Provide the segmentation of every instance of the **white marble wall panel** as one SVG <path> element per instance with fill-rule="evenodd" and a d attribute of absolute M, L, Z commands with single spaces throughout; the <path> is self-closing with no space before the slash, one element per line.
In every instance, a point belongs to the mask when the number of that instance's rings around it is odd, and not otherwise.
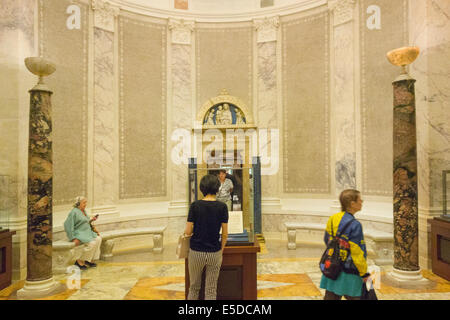
<path fill-rule="evenodd" d="M 262 42 L 257 44 L 257 64 L 258 106 L 257 110 L 258 114 L 258 127 L 260 130 L 271 129 L 278 129 L 277 105 L 277 56 L 276 52 L 277 46 L 277 41 L 272 41 L 268 42 Z M 277 180 L 277 174 L 267 175 L 262 176 L 262 181 L 261 185 L 262 189 L 262 197 L 275 197 L 279 195 Z M 267 141 L 260 141 L 260 143 L 279 143 L 279 141 L 271 141 L 269 132 Z M 270 144 L 267 148 L 269 153 L 271 149 Z M 266 155 L 271 158 L 271 153 Z M 276 155 L 280 161 L 280 155 Z M 270 165 L 262 167 L 269 167 Z M 261 145 L 260 146 L 260 153 L 261 151 Z"/>
<path fill-rule="evenodd" d="M 449 82 L 450 68 L 448 57 L 450 53 L 450 4 L 446 1 L 434 1 L 421 0 L 417 1 L 410 1 L 410 44 L 420 48 L 421 52 L 418 58 L 410 67 L 410 74 L 417 80 L 415 85 L 416 91 L 416 106 L 418 158 L 419 214 L 419 263 L 422 268 L 431 268 L 431 242 L 429 220 L 442 213 L 442 170 L 450 170 L 450 119 L 448 115 L 450 90 Z"/>
<path fill-rule="evenodd" d="M 115 191 L 116 176 L 114 162 L 116 154 L 115 149 L 115 142 L 117 138 L 115 131 L 116 114 L 114 100 L 115 95 L 114 88 L 114 34 L 98 28 L 94 28 L 94 134 L 93 138 L 94 142 L 93 151 L 94 170 L 93 187 L 93 206 L 101 206 L 114 204 L 116 200 Z"/>
<path fill-rule="evenodd" d="M 172 131 L 179 129 L 183 129 L 190 130 L 192 114 L 192 95 L 191 72 L 191 45 L 186 45 L 172 43 L 171 51 L 172 97 L 172 108 L 171 112 L 172 116 L 171 122 L 172 126 Z M 171 174 L 172 178 L 172 194 L 171 199 L 177 201 L 185 202 L 188 197 L 187 192 L 188 173 L 186 164 L 176 164 L 172 162 L 172 170 Z M 171 141 L 171 150 L 180 141 Z"/>
<path fill-rule="evenodd" d="M 427 37 L 427 46 L 423 53 L 425 59 L 427 59 L 428 94 L 427 99 L 429 112 L 426 121 L 429 131 L 430 183 L 430 205 L 433 207 L 442 207 L 442 170 L 450 170 L 450 88 L 450 61 L 448 58 L 450 55 L 450 4 L 448 1 L 436 0 L 428 2 Z"/>
<path fill-rule="evenodd" d="M 336 194 L 339 194 L 343 189 L 356 188 L 356 162 L 355 119 L 354 86 L 354 62 L 353 55 L 354 51 L 353 42 L 353 23 L 350 22 L 334 27 L 334 101 L 333 101 L 335 121 L 334 122 L 336 130 L 335 139 L 335 164 Z"/>

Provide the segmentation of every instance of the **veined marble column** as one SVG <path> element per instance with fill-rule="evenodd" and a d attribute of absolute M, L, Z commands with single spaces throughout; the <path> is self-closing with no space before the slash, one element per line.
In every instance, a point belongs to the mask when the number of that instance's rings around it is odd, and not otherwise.
<path fill-rule="evenodd" d="M 115 18 L 118 14 L 120 9 L 111 6 L 108 2 L 96 0 L 92 4 L 94 11 L 94 105 L 93 120 L 94 124 L 93 137 L 93 173 L 92 214 L 114 216 L 119 214 L 117 207 L 118 196 L 117 187 L 118 180 L 117 167 L 118 169 L 117 160 L 118 151 L 115 143 L 118 137 L 116 132 L 117 126 L 117 120 L 115 104 L 115 99 L 114 44 Z"/>
<path fill-rule="evenodd" d="M 417 180 L 416 124 L 414 79 L 406 80 L 396 81 L 393 83 L 394 93 L 394 177 L 394 268 L 406 271 L 415 271 L 419 270 L 418 255 L 418 203 Z"/>
<path fill-rule="evenodd" d="M 275 136 L 273 130 L 278 132 L 279 128 L 278 124 L 277 67 L 277 44 L 279 25 L 279 16 L 258 20 L 254 20 L 254 27 L 256 31 L 257 47 L 257 108 L 258 130 L 267 130 L 267 141 L 263 141 L 262 136 L 259 136 L 259 154 L 261 158 L 261 182 L 262 210 L 272 212 L 281 209 L 281 204 L 279 196 L 278 179 L 279 164 L 281 160 L 280 149 L 271 143 L 279 145 L 279 132 Z M 272 136 L 278 138 L 277 140 L 272 141 Z M 272 151 L 278 151 L 278 154 L 272 154 Z"/>
<path fill-rule="evenodd" d="M 170 121 L 171 135 L 178 129 L 186 130 L 190 136 L 192 113 L 192 88 L 191 71 L 192 61 L 191 56 L 192 52 L 191 39 L 192 32 L 194 28 L 194 22 L 174 20 L 172 18 L 169 22 L 169 27 L 171 37 L 170 52 L 171 62 L 170 66 L 171 72 L 171 117 Z M 174 163 L 171 158 L 171 197 L 169 207 L 169 212 L 187 212 L 188 198 L 188 163 Z M 174 141 L 171 139 L 170 146 L 171 151 L 181 141 Z"/>
<path fill-rule="evenodd" d="M 338 196 L 344 189 L 354 189 L 357 187 L 356 180 L 356 161 L 355 118 L 354 69 L 354 25 L 353 21 L 355 4 L 355 0 L 341 0 L 337 1 L 330 1 L 329 6 L 333 13 L 334 55 L 334 92 L 332 92 L 335 124 L 335 191 Z"/>
<path fill-rule="evenodd" d="M 399 48 L 388 53 L 388 59 L 392 64 L 403 66 L 403 72 L 393 83 L 394 108 L 393 121 L 393 170 L 394 244 L 394 271 L 388 275 L 400 284 L 409 284 L 413 285 L 428 282 L 421 275 L 419 264 L 418 229 L 418 195 L 417 162 L 416 117 L 415 92 L 415 84 L 416 80 L 411 78 L 406 71 L 406 66 L 415 60 L 418 54 L 417 48 Z"/>
<path fill-rule="evenodd" d="M 28 193 L 27 228 L 28 232 L 27 239 L 27 276 L 24 288 L 18 291 L 17 296 L 21 299 L 47 295 L 61 287 L 53 280 L 52 271 L 52 223 L 53 173 L 52 150 L 52 119 L 51 97 L 52 91 L 42 82 L 43 77 L 56 71 L 54 65 L 41 58 L 26 58 L 26 67 L 33 73 L 40 76 L 40 81 L 30 92 L 29 140 L 28 155 Z"/>

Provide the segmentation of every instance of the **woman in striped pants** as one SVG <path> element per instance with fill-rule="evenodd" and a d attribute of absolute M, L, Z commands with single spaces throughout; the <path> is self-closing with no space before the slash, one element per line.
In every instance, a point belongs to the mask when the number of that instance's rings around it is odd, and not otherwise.
<path fill-rule="evenodd" d="M 216 200 L 216 195 L 221 184 L 215 175 L 206 175 L 201 180 L 200 185 L 200 189 L 204 196 L 203 200 L 198 200 L 192 203 L 189 210 L 185 233 L 187 235 L 192 235 L 190 242 L 190 249 L 188 259 L 188 264 L 190 281 L 190 285 L 188 297 L 189 300 L 198 300 L 203 270 L 206 268 L 205 296 L 205 300 L 215 300 L 217 297 L 217 284 L 222 263 L 222 258 L 223 250 L 226 244 L 228 235 L 228 209 L 225 203 Z M 222 229 L 222 240 L 219 241 L 221 227 Z"/>

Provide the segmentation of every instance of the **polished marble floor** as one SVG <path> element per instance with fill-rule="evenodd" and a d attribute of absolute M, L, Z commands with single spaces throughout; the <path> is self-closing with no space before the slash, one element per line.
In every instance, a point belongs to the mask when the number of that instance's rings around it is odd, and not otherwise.
<path fill-rule="evenodd" d="M 115 255 L 112 261 L 108 262 L 99 261 L 97 267 L 82 271 L 80 289 L 69 289 L 41 299 L 54 300 L 179 300 L 184 299 L 184 261 L 177 260 L 175 256 L 175 244 L 166 244 L 163 254 L 155 254 L 147 250 L 120 253 Z M 272 240 L 263 244 L 261 252 L 258 256 L 257 268 L 258 272 L 258 299 L 309 300 L 323 300 L 324 291 L 319 286 L 321 274 L 318 268 L 318 261 L 323 248 L 319 246 L 300 247 L 295 250 L 287 250 L 285 241 L 278 241 Z M 389 282 L 385 276 L 393 267 L 381 268 L 381 284 L 376 291 L 379 300 L 450 300 L 450 282 L 435 275 L 426 269 L 422 271 L 423 276 L 428 280 L 428 284 L 422 287 L 411 289 L 400 288 Z M 0 292 L 0 300 L 16 300 L 16 291 L 22 287 L 24 282 L 20 281 L 5 289 Z M 64 284 L 67 283 L 68 275 L 57 275 L 54 279 Z"/>

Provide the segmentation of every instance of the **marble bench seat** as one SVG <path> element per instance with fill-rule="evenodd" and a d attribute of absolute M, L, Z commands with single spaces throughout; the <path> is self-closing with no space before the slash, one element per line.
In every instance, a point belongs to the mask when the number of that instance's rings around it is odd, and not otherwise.
<path fill-rule="evenodd" d="M 378 265 L 387 265 L 392 264 L 393 248 L 393 237 L 392 233 L 375 230 L 367 230 L 363 230 L 366 243 L 370 243 L 371 248 L 375 254 L 374 262 Z M 289 250 L 295 250 L 297 247 L 296 240 L 297 234 L 297 230 L 305 230 L 309 232 L 315 232 L 322 240 L 325 230 L 326 224 L 311 223 L 285 222 L 284 224 L 287 230 L 287 234 L 288 242 L 287 246 Z"/>
<path fill-rule="evenodd" d="M 86 244 L 82 244 L 76 247 L 74 242 L 60 240 L 52 242 L 52 266 L 53 274 L 57 274 L 66 273 L 67 267 L 73 265 L 77 259 L 81 256 L 83 248 L 87 245 Z"/>
<path fill-rule="evenodd" d="M 110 231 L 102 232 L 100 234 L 102 238 L 101 253 L 100 258 L 103 260 L 111 260 L 113 256 L 112 252 L 114 247 L 114 242 L 116 238 L 133 236 L 144 235 L 153 235 L 153 240 L 154 244 L 153 248 L 153 252 L 158 253 L 162 253 L 163 249 L 163 234 L 167 227 L 168 226 L 162 226 L 158 227 L 151 227 L 135 228 L 115 230 Z"/>
<path fill-rule="evenodd" d="M 149 227 L 124 229 L 100 232 L 100 236 L 102 237 L 101 254 L 100 256 L 102 260 L 110 260 L 113 256 L 112 251 L 114 247 L 114 240 L 117 238 L 142 235 L 153 235 L 153 240 L 154 244 L 153 248 L 153 252 L 160 253 L 163 251 L 163 234 L 166 229 L 166 225 L 159 227 Z M 86 244 L 82 244 L 76 247 L 74 243 L 67 240 L 59 240 L 52 243 L 52 265 L 53 273 L 56 274 L 66 273 L 67 267 L 73 265 L 77 259 L 81 256 L 83 250 Z"/>

